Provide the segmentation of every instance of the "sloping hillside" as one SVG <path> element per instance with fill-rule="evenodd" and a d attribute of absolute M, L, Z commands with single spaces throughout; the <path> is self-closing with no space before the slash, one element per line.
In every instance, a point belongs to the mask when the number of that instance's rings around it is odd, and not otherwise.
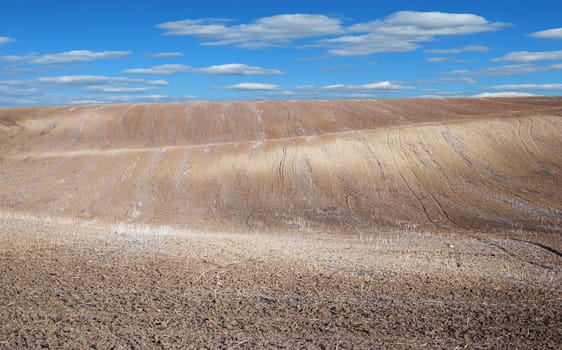
<path fill-rule="evenodd" d="M 519 229 L 548 232 L 562 232 L 562 98 L 499 99 L 230 102 L 43 107 L 0 109 L 0 210 L 97 219 L 107 221 L 165 224 L 206 229 L 283 230 L 325 229 L 339 231 L 409 229 L 426 230 L 478 230 Z"/>

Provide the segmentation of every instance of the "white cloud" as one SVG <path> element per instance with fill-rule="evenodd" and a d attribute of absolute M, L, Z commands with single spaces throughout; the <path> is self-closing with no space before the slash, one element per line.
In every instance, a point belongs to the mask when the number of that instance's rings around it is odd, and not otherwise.
<path fill-rule="evenodd" d="M 63 85 L 95 85 L 118 84 L 123 84 L 142 83 L 152 85 L 161 86 L 170 85 L 166 80 L 156 80 L 134 79 L 122 77 L 114 77 L 91 75 L 73 75 L 71 76 L 41 77 L 37 78 L 37 82 L 46 84 Z"/>
<path fill-rule="evenodd" d="M 500 97 L 523 97 L 538 96 L 533 94 L 520 92 L 513 92 L 508 91 L 504 92 L 486 92 L 478 94 L 471 96 L 472 97 L 479 98 Z"/>
<path fill-rule="evenodd" d="M 26 96 L 36 92 L 37 90 L 36 88 L 30 87 L 19 87 L 0 85 L 0 95 L 7 96 Z"/>
<path fill-rule="evenodd" d="M 562 90 L 562 84 L 556 83 L 552 84 L 513 84 L 499 85 L 490 87 L 491 89 L 502 90 Z"/>
<path fill-rule="evenodd" d="M 15 106 L 30 105 L 35 104 L 38 102 L 37 101 L 25 98 L 16 97 L 4 96 L 0 95 L 0 104 L 6 106 Z"/>
<path fill-rule="evenodd" d="M 320 85 L 304 85 L 295 87 L 300 98 L 308 99 L 327 98 L 355 98 L 373 98 L 377 97 L 376 94 L 383 94 L 392 93 L 414 89 L 411 87 L 402 85 L 398 83 L 389 81 L 381 81 L 365 84 L 342 84 Z"/>
<path fill-rule="evenodd" d="M 162 23 L 156 26 L 165 30 L 164 35 L 181 35 L 194 36 L 204 40 L 203 45 L 233 45 L 246 48 L 259 48 L 269 46 L 284 45 L 295 39 L 337 34 L 343 32 L 340 20 L 322 15 L 306 14 L 282 14 L 274 16 L 261 18 L 249 23 L 237 25 L 228 25 L 226 20 L 208 19 L 186 20 Z"/>
<path fill-rule="evenodd" d="M 423 40 L 414 40 L 408 37 L 402 38 L 394 37 L 390 35 L 378 33 L 371 33 L 363 35 L 352 35 L 329 39 L 324 39 L 317 42 L 316 46 L 329 48 L 328 53 L 335 56 L 360 56 L 386 52 L 403 52 L 412 51 L 420 47 L 416 42 Z M 432 39 L 426 37 L 424 41 L 428 41 Z"/>
<path fill-rule="evenodd" d="M 471 60 L 456 59 L 449 57 L 431 57 L 426 59 L 427 62 L 434 63 L 453 62 L 458 62 L 456 63 L 463 62 L 470 62 Z"/>
<path fill-rule="evenodd" d="M 473 84 L 477 83 L 477 81 L 471 78 L 467 77 L 443 77 L 445 78 L 440 78 L 429 80 L 424 80 L 416 81 L 416 83 L 423 84 L 453 84 L 457 83 L 468 84 Z"/>
<path fill-rule="evenodd" d="M 349 32 L 367 32 L 367 34 L 346 36 L 333 39 L 326 39 L 318 42 L 323 45 L 337 45 L 328 52 L 338 56 L 347 56 L 366 55 L 381 52 L 401 52 L 414 50 L 420 47 L 419 43 L 431 41 L 438 36 L 463 35 L 497 30 L 505 26 L 505 23 L 491 22 L 480 16 L 472 14 L 459 14 L 436 12 L 401 11 L 393 14 L 384 19 L 354 25 L 349 28 Z"/>
<path fill-rule="evenodd" d="M 257 19 L 253 22 L 231 26 L 228 20 L 206 19 L 190 19 L 159 24 L 157 27 L 165 30 L 164 35 L 183 35 L 196 37 L 202 40 L 202 45 L 233 45 L 238 47 L 255 49 L 270 46 L 286 45 L 297 39 L 324 38 L 300 47 L 327 47 L 329 54 L 339 56 L 348 56 L 367 55 L 380 52 L 402 52 L 418 49 L 420 43 L 434 40 L 435 36 L 463 35 L 498 30 L 507 24 L 496 22 L 491 22 L 480 16 L 472 14 L 458 14 L 435 12 L 402 11 L 393 14 L 385 18 L 351 25 L 347 27 L 342 26 L 342 19 L 313 14 L 285 14 Z M 482 51 L 483 47 L 472 46 L 468 48 Z"/>
<path fill-rule="evenodd" d="M 562 39 L 562 28 L 555 28 L 551 29 L 535 32 L 531 34 L 530 35 L 530 36 L 535 38 L 552 39 Z"/>
<path fill-rule="evenodd" d="M 124 70 L 123 73 L 134 74 L 169 74 L 185 72 L 191 72 L 214 75 L 279 75 L 284 73 L 274 69 L 269 69 L 253 66 L 249 66 L 245 64 L 232 63 L 232 64 L 215 65 L 213 66 L 201 68 L 196 68 L 181 64 L 167 64 L 145 68 L 137 68 Z"/>
<path fill-rule="evenodd" d="M 249 83 L 239 83 L 237 84 L 224 87 L 224 89 L 233 90 L 258 91 L 267 90 L 279 90 L 280 88 L 279 86 L 274 84 L 255 83 L 251 83 L 247 82 Z"/>
<path fill-rule="evenodd" d="M 527 63 L 523 64 L 519 64 L 507 65 L 492 67 L 486 67 L 476 71 L 462 70 L 456 70 L 448 73 L 448 74 L 465 76 L 469 75 L 484 76 L 503 76 L 522 75 L 531 73 L 553 71 L 557 71 L 562 70 L 562 64 L 555 64 L 546 66 Z"/>
<path fill-rule="evenodd" d="M 104 59 L 116 59 L 129 56 L 132 53 L 128 51 L 111 51 L 93 52 L 89 50 L 72 50 L 70 51 L 52 54 L 40 55 L 34 52 L 22 55 L 6 55 L 0 56 L 0 61 L 15 63 L 48 64 L 81 63 Z"/>
<path fill-rule="evenodd" d="M 95 100 L 97 99 L 76 99 L 69 101 L 70 106 L 71 105 L 82 105 L 99 104 L 103 104 L 107 102 L 101 99 Z"/>
<path fill-rule="evenodd" d="M 151 55 L 151 57 L 156 58 L 173 58 L 185 56 L 180 52 L 161 52 L 159 53 L 155 53 Z"/>
<path fill-rule="evenodd" d="M 155 94 L 153 95 L 126 95 L 108 96 L 104 97 L 105 100 L 110 101 L 123 101 L 142 100 L 161 100 L 167 98 L 167 96 L 165 95 L 159 95 Z"/>
<path fill-rule="evenodd" d="M 91 85 L 85 87 L 84 90 L 93 91 L 112 93 L 127 93 L 144 92 L 155 89 L 153 87 L 134 87 L 124 86 L 102 85 Z"/>
<path fill-rule="evenodd" d="M 145 68 L 139 68 L 127 69 L 123 71 L 123 73 L 132 74 L 170 74 L 190 71 L 191 67 L 181 64 L 166 64 Z"/>
<path fill-rule="evenodd" d="M 131 101 L 140 102 L 146 101 L 149 102 L 159 101 L 169 98 L 165 95 L 110 95 L 108 96 L 104 96 L 82 97 L 68 101 L 70 102 L 67 103 L 75 105 L 94 104 L 118 103 L 123 102 L 133 102 Z"/>
<path fill-rule="evenodd" d="M 31 54 L 21 55 L 4 55 L 0 56 L 0 61 L 12 63 L 20 63 L 29 61 L 37 57 L 37 53 L 29 53 Z"/>
<path fill-rule="evenodd" d="M 454 93 L 450 92 L 442 92 L 439 94 L 425 94 L 411 97 L 413 98 L 422 99 L 437 99 L 456 98 L 460 98 L 465 97 L 467 96 L 455 95 Z"/>
<path fill-rule="evenodd" d="M 444 49 L 435 49 L 425 50 L 426 53 L 431 54 L 439 55 L 452 54 L 458 54 L 466 52 L 487 52 L 491 50 L 491 48 L 485 46 L 475 45 L 468 45 L 470 46 L 458 47 L 460 48 Z"/>
<path fill-rule="evenodd" d="M 93 52 L 89 50 L 73 50 L 69 51 L 43 55 L 31 60 L 30 62 L 36 64 L 54 64 L 77 63 L 87 62 L 104 59 L 116 59 L 126 57 L 132 53 L 128 51 L 111 51 Z"/>
<path fill-rule="evenodd" d="M 391 91 L 411 89 L 409 87 L 388 81 L 382 81 L 380 82 L 375 82 L 367 84 L 354 85 L 338 84 L 334 84 L 321 87 L 327 90 L 358 90 L 367 91 L 371 90 L 380 91 Z"/>
<path fill-rule="evenodd" d="M 562 50 L 558 51 L 548 51 L 538 52 L 518 51 L 509 53 L 499 58 L 493 59 L 493 61 L 500 62 L 531 62 L 547 60 L 562 60 Z"/>
<path fill-rule="evenodd" d="M 0 37 L 0 44 L 3 44 L 11 42 L 15 42 L 15 39 L 14 39 L 7 37 Z"/>
<path fill-rule="evenodd" d="M 36 79 L 0 80 L 0 96 L 7 96 L 0 104 L 11 105 L 23 104 L 65 104 L 70 103 L 74 100 L 79 100 L 83 103 L 88 100 L 92 103 L 103 103 L 127 101 L 145 101 L 166 99 L 166 95 L 154 94 L 143 94 L 147 92 L 169 84 L 164 80 L 156 80 L 134 79 L 122 77 L 113 77 L 90 75 L 78 75 L 74 76 L 41 77 Z M 88 96 L 80 95 L 79 90 L 97 92 L 97 96 Z M 23 103 L 24 100 L 33 101 L 28 103 Z M 9 96 L 13 101 L 6 101 Z M 14 102 L 17 98 L 21 103 Z"/>
<path fill-rule="evenodd" d="M 284 73 L 279 70 L 262 68 L 262 67 L 253 66 L 249 66 L 245 64 L 232 63 L 234 64 L 230 64 L 216 65 L 204 68 L 194 68 L 193 71 L 195 72 L 214 75 L 280 75 Z"/>

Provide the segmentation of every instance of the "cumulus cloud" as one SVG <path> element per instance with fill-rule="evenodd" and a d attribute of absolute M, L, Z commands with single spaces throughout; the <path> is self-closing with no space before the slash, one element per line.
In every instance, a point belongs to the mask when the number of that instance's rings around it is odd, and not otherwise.
<path fill-rule="evenodd" d="M 36 88 L 30 87 L 24 87 L 10 86 L 0 85 L 0 95 L 7 96 L 27 96 L 36 92 L 37 90 Z"/>
<path fill-rule="evenodd" d="M 10 106 L 14 106 L 31 105 L 36 104 L 38 101 L 32 99 L 15 97 L 9 96 L 4 96 L 0 95 L 0 103 L 1 105 Z"/>
<path fill-rule="evenodd" d="M 562 39 L 562 28 L 555 28 L 551 29 L 535 32 L 531 34 L 530 35 L 530 36 L 535 38 L 552 39 Z"/>
<path fill-rule="evenodd" d="M 519 64 L 507 65 L 492 67 L 486 67 L 479 70 L 474 71 L 464 70 L 456 70 L 448 73 L 453 75 L 468 76 L 466 75 L 485 76 L 504 76 L 521 75 L 539 72 L 556 71 L 562 70 L 562 64 L 544 65 L 539 65 L 527 63 L 523 64 Z"/>
<path fill-rule="evenodd" d="M 93 91 L 112 93 L 131 93 L 144 92 L 155 89 L 153 87 L 133 87 L 125 86 L 103 85 L 91 85 L 85 87 L 84 90 Z"/>
<path fill-rule="evenodd" d="M 396 82 L 386 81 L 380 81 L 364 84 L 341 84 L 319 85 L 308 85 L 298 86 L 295 88 L 301 98 L 355 98 L 375 98 L 377 94 L 381 94 L 394 93 L 407 90 L 412 90 L 413 88 Z"/>
<path fill-rule="evenodd" d="M 154 94 L 150 95 L 144 93 L 169 84 L 164 80 L 157 80 L 135 79 L 130 78 L 92 75 L 75 75 L 73 76 L 55 76 L 41 77 L 34 79 L 6 80 L 0 80 L 0 95 L 11 97 L 11 102 L 6 100 L 0 104 L 14 105 L 16 99 L 22 101 L 26 100 L 33 101 L 32 104 L 51 104 L 55 103 L 64 104 L 69 103 L 73 100 L 94 100 L 100 103 L 117 102 L 128 99 L 140 101 L 162 98 L 166 96 Z M 79 90 L 98 93 L 98 96 L 80 96 Z M 73 89 L 73 93 L 67 93 L 68 89 Z"/>
<path fill-rule="evenodd" d="M 421 84 L 460 84 L 458 83 L 467 84 L 473 84 L 477 83 L 477 81 L 471 78 L 467 77 L 442 77 L 444 78 L 440 78 L 429 80 L 422 80 L 416 81 L 416 83 Z"/>
<path fill-rule="evenodd" d="M 128 51 L 109 51 L 93 52 L 89 50 L 73 50 L 69 51 L 52 54 L 39 55 L 34 52 L 22 55 L 6 55 L 0 56 L 0 61 L 15 63 L 27 63 L 43 65 L 46 64 L 57 64 L 80 63 L 89 62 L 97 60 L 110 59 L 117 59 L 129 56 L 132 53 Z"/>
<path fill-rule="evenodd" d="M 202 40 L 202 45 L 216 46 L 221 45 L 233 45 L 239 47 L 256 49 L 271 46 L 286 45 L 297 39 L 324 38 L 300 47 L 327 47 L 329 54 L 339 56 L 348 56 L 367 55 L 380 52 L 403 52 L 417 49 L 421 42 L 431 41 L 438 36 L 463 35 L 496 30 L 504 27 L 505 23 L 491 22 L 480 16 L 472 14 L 459 14 L 436 12 L 400 11 L 385 18 L 363 23 L 358 23 L 345 27 L 340 19 L 317 14 L 286 14 L 261 18 L 249 23 L 233 25 L 228 20 L 208 19 L 189 19 L 159 24 L 157 27 L 164 30 L 164 35 L 183 35 L 196 37 Z M 481 50 L 484 48 L 475 46 L 468 49 Z"/>
<path fill-rule="evenodd" d="M 393 14 L 382 20 L 375 20 L 370 22 L 355 24 L 349 28 L 349 32 L 366 32 L 366 34 L 351 35 L 330 39 L 321 40 L 319 44 L 328 46 L 335 45 L 336 47 L 329 50 L 330 54 L 338 56 L 350 56 L 365 55 L 382 52 L 402 52 L 415 50 L 420 47 L 420 43 L 432 41 L 438 36 L 446 36 L 463 35 L 497 30 L 505 26 L 505 23 L 495 22 L 490 22 L 483 17 L 472 14 L 460 14 L 437 12 L 402 11 Z"/>
<path fill-rule="evenodd" d="M 73 50 L 52 54 L 47 54 L 31 60 L 31 63 L 38 64 L 54 64 L 77 63 L 88 62 L 105 59 L 116 59 L 129 56 L 132 53 L 128 51 L 111 51 L 93 52 L 89 50 Z"/>
<path fill-rule="evenodd" d="M 381 91 L 393 91 L 410 89 L 409 87 L 388 81 L 383 81 L 379 82 L 375 82 L 366 84 L 354 85 L 338 84 L 334 84 L 321 87 L 326 90 L 359 90 L 366 91 L 370 90 Z"/>
<path fill-rule="evenodd" d="M 160 53 L 155 53 L 151 55 L 151 57 L 156 58 L 173 58 L 185 56 L 180 52 L 158 52 Z"/>
<path fill-rule="evenodd" d="M 22 55 L 0 55 L 0 61 L 11 63 L 22 63 L 27 62 L 33 59 L 37 58 L 37 54 L 33 52 L 28 54 Z"/>
<path fill-rule="evenodd" d="M 430 54 L 441 55 L 454 54 L 458 54 L 468 52 L 487 52 L 491 50 L 491 48 L 485 46 L 475 45 L 468 45 L 470 46 L 458 47 L 460 48 L 444 49 L 435 49 L 425 50 L 426 53 Z"/>
<path fill-rule="evenodd" d="M 493 61 L 500 62 L 531 62 L 549 60 L 562 60 L 562 50 L 557 51 L 548 51 L 538 52 L 518 51 L 509 53 L 499 58 L 493 59 Z"/>
<path fill-rule="evenodd" d="M 148 102 L 152 102 L 164 100 L 169 97 L 165 95 L 111 95 L 109 96 L 101 96 L 81 97 L 68 101 L 69 104 L 75 105 L 98 104 L 116 103 L 125 102 L 132 102 L 130 101 L 141 102 L 145 101 Z"/>
<path fill-rule="evenodd" d="M 145 68 L 136 68 L 123 70 L 123 73 L 130 74 L 171 74 L 185 72 L 189 71 L 191 68 L 188 66 L 181 64 L 166 64 Z"/>
<path fill-rule="evenodd" d="M 378 33 L 368 33 L 370 34 L 344 36 L 331 39 L 324 39 L 317 42 L 314 46 L 330 48 L 327 53 L 336 56 L 362 56 L 376 53 L 393 52 L 404 52 L 416 50 L 421 46 L 416 43 L 422 40 L 416 40 L 409 38 L 395 38 L 390 35 Z M 425 38 L 425 41 L 429 41 L 429 38 Z"/>
<path fill-rule="evenodd" d="M 224 87 L 223 89 L 232 90 L 256 91 L 277 90 L 281 88 L 277 85 L 273 84 L 257 83 L 252 83 L 248 82 L 246 83 L 240 83 Z"/>
<path fill-rule="evenodd" d="M 524 97 L 537 96 L 537 95 L 529 93 L 504 91 L 506 92 L 486 92 L 474 95 L 471 97 L 479 98 L 500 97 Z"/>
<path fill-rule="evenodd" d="M 562 84 L 556 83 L 552 84 L 511 84 L 499 85 L 490 87 L 491 89 L 504 90 L 562 90 Z"/>
<path fill-rule="evenodd" d="M 284 73 L 280 70 L 272 69 L 268 69 L 260 67 L 254 66 L 250 66 L 243 64 L 234 63 L 232 64 L 214 65 L 209 67 L 203 68 L 194 68 L 193 71 L 195 72 L 214 75 L 280 75 Z"/>
<path fill-rule="evenodd" d="M 463 62 L 469 62 L 473 60 L 470 60 L 456 59 L 449 57 L 431 57 L 426 59 L 427 62 L 434 63 L 453 62 L 458 62 L 456 63 Z"/>
<path fill-rule="evenodd" d="M 199 68 L 189 66 L 181 64 L 168 64 L 145 68 L 137 68 L 124 70 L 123 73 L 134 74 L 169 74 L 185 72 L 191 72 L 214 75 L 279 75 L 284 73 L 278 70 L 246 65 L 247 64 L 231 63 L 233 64 L 214 65 L 209 67 Z"/>
<path fill-rule="evenodd" d="M 4 44 L 6 43 L 13 42 L 16 40 L 9 37 L 0 37 L 0 44 Z"/>
<path fill-rule="evenodd" d="M 40 83 L 59 85 L 90 85 L 121 84 L 142 83 L 152 85 L 161 86 L 170 85 L 166 80 L 155 80 L 135 79 L 123 77 L 115 77 L 92 75 L 72 75 L 70 76 L 40 77 L 36 81 Z"/>
<path fill-rule="evenodd" d="M 284 45 L 295 39 L 337 34 L 343 32 L 340 20 L 322 15 L 306 14 L 282 14 L 274 16 L 261 18 L 249 23 L 237 25 L 228 25 L 229 21 L 217 19 L 189 19 L 180 21 L 168 22 L 157 25 L 158 28 L 165 30 L 164 35 L 184 35 L 197 37 L 203 40 L 203 45 L 213 46 L 222 45 L 232 45 L 245 48 L 258 48 L 270 46 Z"/>

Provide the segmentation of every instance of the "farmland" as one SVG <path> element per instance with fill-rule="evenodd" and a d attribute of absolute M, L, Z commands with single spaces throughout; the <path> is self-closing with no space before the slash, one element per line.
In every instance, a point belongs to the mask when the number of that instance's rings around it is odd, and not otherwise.
<path fill-rule="evenodd" d="M 562 238 L 562 97 L 533 98 L 310 101 L 208 102 L 5 108 L 0 111 L 0 347 L 85 347 L 96 343 L 105 347 L 232 347 L 315 346 L 319 348 L 383 347 L 402 348 L 506 347 L 533 348 L 558 347 L 562 341 Z"/>

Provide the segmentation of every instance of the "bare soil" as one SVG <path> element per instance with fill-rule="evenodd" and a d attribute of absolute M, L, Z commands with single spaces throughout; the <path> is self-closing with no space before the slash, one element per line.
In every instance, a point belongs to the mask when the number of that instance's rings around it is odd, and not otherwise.
<path fill-rule="evenodd" d="M 214 234 L 145 227 L 107 227 L 102 225 L 8 216 L 0 220 L 0 348 L 117 348 L 339 348 L 425 348 L 556 349 L 562 344 L 562 280 L 561 257 L 540 247 L 518 241 L 534 239 L 521 233 L 507 233 L 500 236 L 472 237 L 409 232 L 364 235 L 302 234 Z"/>
<path fill-rule="evenodd" d="M 45 107 L 0 109 L 0 210 L 120 222 L 171 225 L 204 230 L 274 231 L 317 230 L 339 233 L 360 230 L 402 229 L 490 231 L 500 229 L 521 229 L 530 231 L 559 232 L 562 225 L 562 98 L 416 100 L 302 101 L 149 104 Z"/>
<path fill-rule="evenodd" d="M 0 349 L 33 348 L 70 349 L 220 348 L 403 349 L 560 349 L 562 344 L 562 97 L 546 98 L 352 101 L 295 101 L 68 106 L 0 109 Z"/>

